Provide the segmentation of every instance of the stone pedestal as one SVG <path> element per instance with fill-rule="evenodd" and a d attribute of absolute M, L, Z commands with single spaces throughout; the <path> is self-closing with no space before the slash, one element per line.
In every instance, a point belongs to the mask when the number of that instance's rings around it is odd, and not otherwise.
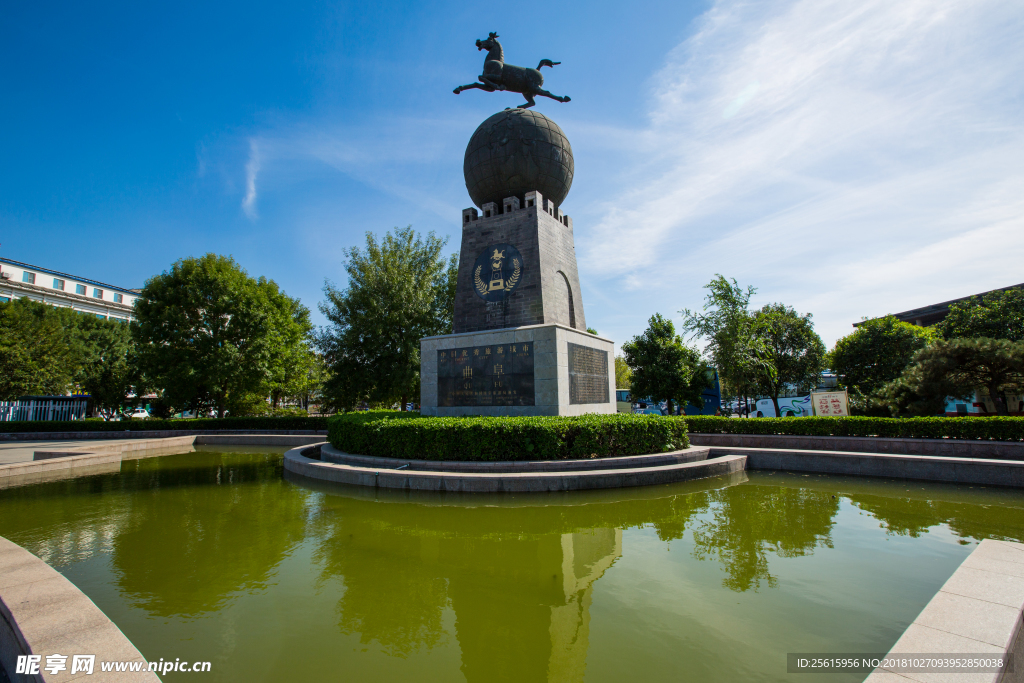
<path fill-rule="evenodd" d="M 506 110 L 487 119 L 475 132 L 466 151 L 464 167 L 468 192 L 479 207 L 463 210 L 460 259 L 453 315 L 453 334 L 421 339 L 421 414 L 433 416 L 478 415 L 573 415 L 616 412 L 613 342 L 587 333 L 575 254 L 572 219 L 559 208 L 572 183 L 574 164 L 568 140 L 556 123 L 536 111 Z"/>
<path fill-rule="evenodd" d="M 488 415 L 579 415 L 587 413 L 615 413 L 614 344 L 609 340 L 558 324 L 526 326 L 423 338 L 421 342 L 421 414 L 428 416 Z"/>

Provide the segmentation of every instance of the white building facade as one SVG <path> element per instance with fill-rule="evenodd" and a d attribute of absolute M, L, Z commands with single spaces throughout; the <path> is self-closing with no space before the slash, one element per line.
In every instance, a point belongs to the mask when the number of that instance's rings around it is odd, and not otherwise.
<path fill-rule="evenodd" d="M 127 322 L 133 318 L 133 306 L 141 290 L 128 289 L 73 275 L 8 259 L 0 258 L 0 302 L 24 297 L 51 305 L 71 308 L 77 311 L 103 318 Z"/>

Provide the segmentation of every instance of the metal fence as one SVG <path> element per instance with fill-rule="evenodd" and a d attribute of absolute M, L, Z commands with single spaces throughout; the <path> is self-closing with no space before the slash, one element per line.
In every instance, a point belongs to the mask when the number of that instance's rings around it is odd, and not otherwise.
<path fill-rule="evenodd" d="M 83 419 L 86 415 L 87 400 L 81 399 L 69 399 L 58 398 L 54 399 L 23 399 L 12 401 L 0 401 L 0 422 L 17 421 L 63 421 Z"/>

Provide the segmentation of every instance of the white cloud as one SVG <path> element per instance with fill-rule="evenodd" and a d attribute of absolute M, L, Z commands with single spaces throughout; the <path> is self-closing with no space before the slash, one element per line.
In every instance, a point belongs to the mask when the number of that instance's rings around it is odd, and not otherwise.
<path fill-rule="evenodd" d="M 1024 4 L 992 0 L 793 0 L 768 4 L 719 0 L 703 19 L 696 33 L 671 53 L 653 82 L 648 128 L 625 132 L 637 151 L 624 160 L 622 189 L 601 207 L 593 238 L 576 247 L 586 254 L 582 268 L 607 277 L 592 288 L 642 288 L 647 301 L 637 317 L 700 305 L 704 285 L 716 271 L 759 287 L 761 300 L 780 300 L 812 313 L 827 343 L 850 331 L 851 322 L 1024 281 L 1024 80 Z M 644 321 L 622 318 L 623 329 L 634 335 Z"/>
<path fill-rule="evenodd" d="M 248 218 L 255 221 L 258 217 L 256 205 L 257 197 L 256 181 L 261 165 L 261 159 L 260 150 L 255 139 L 250 139 L 250 152 L 248 161 L 245 168 L 246 172 L 246 192 L 242 202 L 242 208 Z"/>

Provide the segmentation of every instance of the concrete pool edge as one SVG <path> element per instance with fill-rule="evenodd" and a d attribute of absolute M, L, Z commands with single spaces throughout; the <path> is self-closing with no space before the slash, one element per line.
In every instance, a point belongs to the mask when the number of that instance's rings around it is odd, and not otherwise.
<path fill-rule="evenodd" d="M 1018 683 L 1024 680 L 1024 638 L 1021 634 L 1024 618 L 1024 544 L 985 539 L 961 564 L 889 651 L 889 655 L 914 654 L 944 654 L 1013 655 L 1014 671 L 988 674 L 972 673 L 970 680 L 987 680 L 996 683 Z M 877 669 L 868 676 L 865 683 L 900 683 L 935 680 L 935 673 L 898 672 L 886 669 Z"/>
<path fill-rule="evenodd" d="M 284 456 L 284 470 L 310 478 L 344 484 L 378 488 L 472 493 L 555 492 L 654 485 L 712 477 L 742 471 L 746 460 L 744 456 L 726 456 L 714 459 L 650 466 L 636 466 L 619 469 L 506 472 L 463 472 L 384 469 L 380 467 L 364 467 L 309 458 L 302 454 L 309 446 L 289 450 Z M 390 463 L 397 467 L 404 461 Z"/>
<path fill-rule="evenodd" d="M 321 440 L 323 435 L 267 434 L 196 434 L 192 435 L 152 439 L 127 439 L 122 442 L 63 447 L 59 449 L 42 449 L 34 452 L 34 460 L 0 465 L 0 490 L 13 487 L 99 474 L 119 472 L 122 461 L 188 452 L 198 446 L 263 446 L 290 447 L 307 445 Z"/>
<path fill-rule="evenodd" d="M 64 576 L 27 550 L 0 536 L 0 663 L 11 681 L 31 680 L 42 681 L 69 680 L 80 676 L 70 676 L 71 656 L 77 654 L 96 655 L 95 672 L 88 680 L 127 680 L 159 681 L 157 674 L 147 671 L 136 673 L 102 673 L 99 662 L 146 662 L 145 658 L 120 630 L 92 601 Z M 17 656 L 34 654 L 43 656 L 38 675 L 14 674 Z M 67 671 L 52 675 L 43 670 L 46 656 L 57 653 L 67 654 Z"/>

